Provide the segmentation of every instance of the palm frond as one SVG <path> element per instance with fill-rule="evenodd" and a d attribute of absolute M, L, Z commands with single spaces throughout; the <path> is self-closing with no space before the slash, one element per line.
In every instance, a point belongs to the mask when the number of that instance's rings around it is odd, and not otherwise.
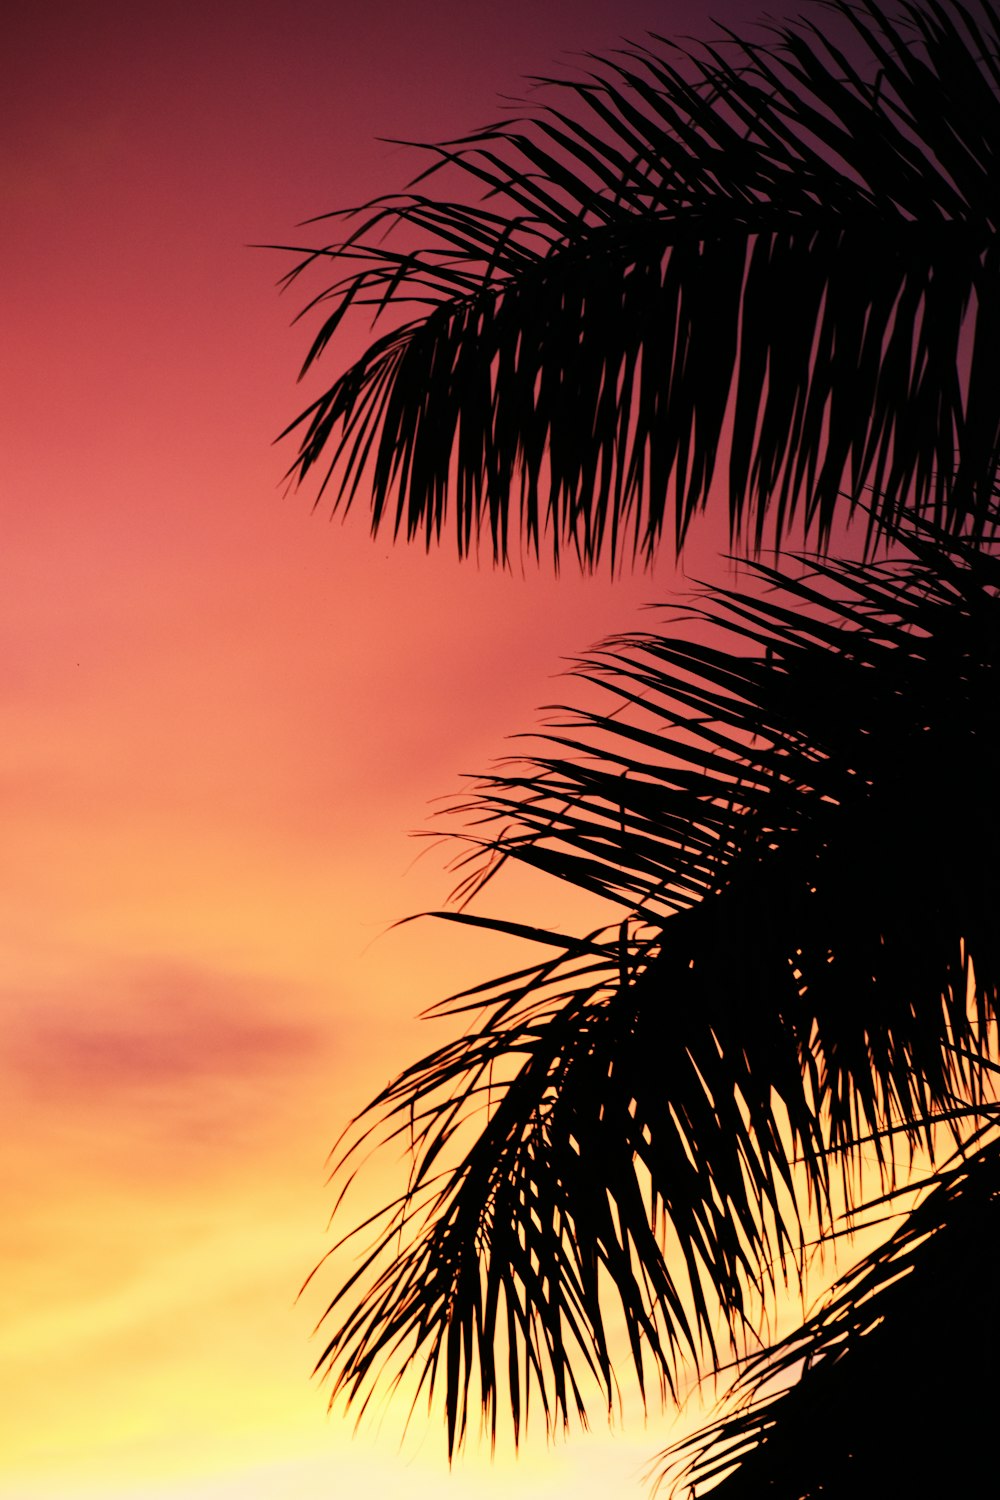
<path fill-rule="evenodd" d="M 1000 1143 L 992 1123 L 985 1143 L 933 1177 L 931 1189 L 887 1241 L 839 1280 L 822 1307 L 793 1334 L 746 1365 L 719 1419 L 661 1457 L 673 1495 L 711 1495 L 716 1500 L 807 1500 L 883 1492 L 916 1495 L 980 1493 L 986 1452 L 982 1439 L 995 1422 L 998 1382 L 993 1370 L 1000 1329 L 1000 1285 L 995 1271 L 1000 1219 Z"/>
<path fill-rule="evenodd" d="M 599 60 L 581 82 L 546 80 L 553 103 L 440 148 L 411 191 L 350 211 L 345 238 L 306 252 L 287 279 L 332 262 L 339 278 L 312 298 L 308 310 L 329 308 L 306 357 L 306 369 L 324 353 L 350 311 L 366 306 L 391 323 L 287 429 L 300 443 L 290 474 L 298 482 L 317 472 L 340 508 L 370 488 L 372 526 L 434 542 L 450 523 L 463 554 L 487 536 L 498 559 L 518 532 L 529 549 L 571 550 L 589 567 L 602 555 L 652 554 L 666 526 L 679 545 L 717 480 L 728 485 L 731 536 L 759 549 L 769 526 L 779 542 L 799 513 L 824 545 L 835 514 L 874 492 L 873 528 L 880 533 L 908 506 L 950 527 L 985 522 L 1000 446 L 1000 304 L 997 173 L 1000 127 L 1000 25 L 993 3 L 901 3 L 895 20 L 873 0 L 836 0 L 814 21 L 771 27 L 760 42 L 726 32 L 717 44 L 686 52 L 659 38 Z M 421 189 L 443 168 L 470 196 L 438 200 Z"/>
<path fill-rule="evenodd" d="M 321 1358 L 348 1401 L 365 1400 L 381 1370 L 412 1368 L 422 1390 L 444 1383 L 450 1447 L 461 1441 L 477 1403 L 495 1435 L 498 1405 L 509 1398 L 516 1433 L 535 1399 L 549 1424 L 584 1410 L 583 1373 L 614 1399 L 609 1318 L 623 1319 L 638 1379 L 675 1392 L 689 1366 L 719 1363 L 719 1314 L 735 1338 L 778 1282 L 801 1273 L 807 1225 L 824 1230 L 858 1189 L 862 1138 L 872 1139 L 876 1183 L 891 1186 L 894 1160 L 881 1146 L 886 1127 L 933 1150 L 933 1124 L 975 1103 L 1000 980 L 996 919 L 1000 880 L 990 854 L 1000 833 L 995 751 L 1000 723 L 1000 558 L 924 523 L 908 531 L 909 556 L 873 567 L 817 561 L 805 579 L 757 566 L 770 594 L 720 589 L 700 613 L 729 634 L 725 646 L 656 635 L 617 640 L 582 669 L 612 694 L 610 711 L 577 715 L 537 758 L 491 779 L 465 811 L 479 822 L 464 897 L 489 878 L 485 856 L 520 861 L 618 903 L 624 920 L 582 939 L 457 912 L 448 915 L 543 943 L 543 958 L 443 1004 L 469 1028 L 390 1083 L 361 1118 L 358 1132 L 413 1146 L 412 1178 L 327 1313 L 339 1322 Z"/>

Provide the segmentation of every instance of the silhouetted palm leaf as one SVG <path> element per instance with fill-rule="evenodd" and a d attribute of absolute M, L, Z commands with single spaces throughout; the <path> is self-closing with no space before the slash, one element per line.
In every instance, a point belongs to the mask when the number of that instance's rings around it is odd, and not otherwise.
<path fill-rule="evenodd" d="M 549 1422 L 583 1409 L 582 1372 L 595 1376 L 610 1403 L 614 1387 L 607 1318 L 616 1303 L 639 1375 L 675 1389 L 685 1361 L 716 1363 L 719 1310 L 735 1334 L 776 1280 L 799 1271 L 806 1220 L 829 1229 L 839 1198 L 863 1189 L 859 1141 L 867 1138 L 881 1186 L 893 1179 L 881 1132 L 897 1126 L 913 1147 L 975 1097 L 1000 981 L 996 848 L 1000 819 L 995 749 L 1000 731 L 1000 558 L 925 525 L 909 532 L 910 557 L 870 567 L 819 561 L 805 580 L 757 566 L 772 595 L 720 589 L 709 596 L 704 617 L 729 632 L 726 646 L 651 635 L 614 642 L 582 670 L 614 696 L 610 712 L 578 715 L 538 758 L 489 781 L 467 811 L 484 826 L 479 845 L 622 904 L 624 921 L 582 939 L 457 912 L 446 915 L 544 944 L 538 962 L 445 1003 L 444 1011 L 470 1018 L 467 1033 L 412 1066 L 373 1102 L 360 1124 L 415 1149 L 408 1192 L 387 1211 L 358 1270 L 330 1305 L 340 1322 L 322 1357 L 349 1400 L 358 1399 L 386 1366 L 414 1366 L 423 1387 L 443 1378 L 451 1447 L 465 1434 L 474 1375 L 486 1418 L 495 1428 L 498 1398 L 509 1397 L 517 1429 L 534 1391 Z M 486 879 L 480 862 L 466 879 L 466 896 Z M 506 1371 L 497 1373 L 496 1346 L 507 1346 Z"/>
<path fill-rule="evenodd" d="M 289 279 L 330 257 L 341 276 L 306 309 L 331 307 L 306 357 L 307 369 L 324 351 L 350 309 L 398 310 L 406 320 L 382 333 L 287 430 L 299 435 L 298 480 L 321 466 L 340 506 L 371 485 L 372 525 L 435 540 L 450 516 L 462 552 L 488 531 L 495 556 L 506 556 L 512 530 L 537 551 L 543 534 L 590 565 L 601 553 L 652 552 L 670 516 L 679 543 L 717 476 L 728 488 L 731 533 L 759 546 L 768 519 L 780 539 L 799 506 L 824 544 L 835 512 L 873 490 L 877 530 L 911 504 L 950 526 L 985 517 L 1000 448 L 1000 255 L 998 212 L 1000 41 L 993 3 L 902 3 L 896 21 L 873 0 L 836 0 L 822 20 L 771 28 L 760 43 L 730 35 L 691 54 L 660 40 L 599 60 L 582 83 L 552 82 L 553 104 L 435 150 L 439 163 L 486 199 L 437 200 L 420 191 L 378 199 L 347 216 L 355 223 L 341 242 L 308 252 Z"/>
<path fill-rule="evenodd" d="M 712 1495 L 717 1500 L 813 1500 L 885 1493 L 920 1496 L 979 1494 L 988 1489 L 989 1447 L 982 1439 L 995 1425 L 998 1384 L 994 1357 L 1000 1335 L 1000 1285 L 996 1266 L 1000 1229 L 1000 1146 L 993 1126 L 986 1144 L 933 1178 L 933 1187 L 887 1242 L 838 1281 L 822 1308 L 791 1336 L 749 1362 L 732 1392 L 730 1412 L 664 1456 L 673 1494 Z"/>

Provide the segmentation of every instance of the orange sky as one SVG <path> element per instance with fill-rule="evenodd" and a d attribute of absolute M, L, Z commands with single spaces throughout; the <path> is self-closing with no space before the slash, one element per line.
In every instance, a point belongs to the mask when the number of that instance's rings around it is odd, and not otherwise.
<path fill-rule="evenodd" d="M 473 1452 L 447 1478 L 443 1424 L 417 1422 L 401 1452 L 391 1422 L 358 1438 L 309 1377 L 325 1283 L 295 1306 L 296 1288 L 327 1247 L 324 1154 L 350 1115 L 427 1041 L 412 1017 L 445 992 L 490 973 L 506 956 L 471 936 L 421 923 L 388 933 L 394 919 L 444 901 L 450 885 L 443 855 L 408 840 L 466 772 L 482 770 L 567 687 L 553 682 L 562 658 L 637 622 L 640 602 L 669 596 L 674 568 L 619 582 L 505 574 L 370 542 L 363 513 L 331 526 L 304 495 L 282 498 L 279 479 L 290 456 L 269 442 L 297 408 L 294 378 L 306 341 L 273 285 L 288 261 L 246 245 L 290 239 L 303 216 L 402 186 L 417 163 L 376 136 L 443 137 L 483 122 L 524 73 L 552 68 L 562 50 L 612 45 L 621 33 L 696 29 L 702 8 L 679 0 L 509 0 L 503 7 L 438 0 L 433 8 L 371 0 L 362 9 L 300 0 L 131 6 L 52 0 L 8 15 L 0 80 L 3 199 L 2 587 L 0 591 L 2 1046 L 0 1168 L 8 1206 L 0 1239 L 0 1493 L 12 1500 L 106 1496 L 310 1500 L 321 1495 L 492 1496 L 508 1488 L 510 1456 Z M 666 1420 L 607 1436 L 598 1410 L 592 1437 L 524 1453 L 515 1480 L 520 1498 L 641 1493 L 641 1470 L 667 1436 Z M 689 572 L 719 576 L 718 535 L 704 532 L 686 561 Z M 533 888 L 533 916 L 561 916 L 565 897 Z M 729 3 L 712 12 L 732 21 L 759 8 Z"/>

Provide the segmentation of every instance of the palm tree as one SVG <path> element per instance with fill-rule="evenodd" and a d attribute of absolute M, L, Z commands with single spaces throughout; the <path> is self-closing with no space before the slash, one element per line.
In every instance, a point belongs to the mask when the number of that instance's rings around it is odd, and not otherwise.
<path fill-rule="evenodd" d="M 369 1136 L 410 1144 L 415 1160 L 405 1196 L 388 1207 L 358 1267 L 329 1307 L 340 1321 L 322 1356 L 349 1400 L 363 1399 L 383 1364 L 412 1365 L 422 1387 L 444 1372 L 450 1445 L 467 1431 L 473 1375 L 494 1437 L 499 1399 L 510 1401 L 517 1431 L 533 1395 L 553 1423 L 585 1409 L 581 1370 L 596 1379 L 609 1406 L 615 1391 L 607 1325 L 615 1301 L 641 1382 L 651 1370 L 665 1393 L 677 1394 L 687 1362 L 720 1364 L 719 1308 L 735 1344 L 749 1334 L 762 1296 L 805 1269 L 811 1231 L 829 1234 L 863 1189 L 866 1156 L 883 1186 L 897 1166 L 887 1136 L 934 1153 L 935 1127 L 962 1130 L 987 1108 L 983 1069 L 995 1037 L 1000 958 L 996 915 L 1000 883 L 987 856 L 1000 825 L 993 770 L 1000 719 L 1000 557 L 923 524 L 908 535 L 909 556 L 874 565 L 816 560 L 807 579 L 754 566 L 780 593 L 715 592 L 705 610 L 723 645 L 652 635 L 614 642 L 582 670 L 612 696 L 609 710 L 572 717 L 543 754 L 484 785 L 470 809 L 484 830 L 474 842 L 473 886 L 510 858 L 618 902 L 623 920 L 582 938 L 451 912 L 449 918 L 527 937 L 550 955 L 444 1004 L 468 1029 L 403 1073 L 372 1102 L 340 1167 L 346 1173 Z M 493 1349 L 507 1342 L 507 1369 L 497 1370 Z"/>
<path fill-rule="evenodd" d="M 885 1491 L 910 1495 L 977 1494 L 989 1465 L 981 1439 L 995 1420 L 996 1384 L 981 1372 L 1000 1335 L 1000 1308 L 995 1265 L 1000 1205 L 998 1141 L 994 1138 L 938 1174 L 935 1186 L 884 1245 L 844 1276 L 825 1305 L 795 1333 L 746 1364 L 724 1415 L 664 1457 L 675 1484 L 701 1493 L 708 1484 L 717 1500 L 795 1500 L 814 1495 L 864 1495 Z"/>
<path fill-rule="evenodd" d="M 834 0 L 822 10 L 841 30 L 809 21 L 773 29 L 763 45 L 731 35 L 693 55 L 659 40 L 598 61 L 585 82 L 548 81 L 557 101 L 525 120 L 498 124 L 434 150 L 435 162 L 412 187 L 441 171 L 486 193 L 485 203 L 438 199 L 414 190 L 349 211 L 350 231 L 336 243 L 307 251 L 287 279 L 332 262 L 341 275 L 303 310 L 329 309 L 304 360 L 308 370 L 358 305 L 395 321 L 289 426 L 300 442 L 291 474 L 301 481 L 319 467 L 339 506 L 370 490 L 372 527 L 437 540 L 450 516 L 462 553 L 488 531 L 495 557 L 506 557 L 512 528 L 532 547 L 572 548 L 588 566 L 604 552 L 651 554 L 669 517 L 679 545 L 718 476 L 726 484 L 732 535 L 759 546 L 768 520 L 780 540 L 800 510 L 822 544 L 835 517 L 867 498 L 876 530 L 911 505 L 953 525 L 984 522 L 1000 451 L 1000 292 L 996 152 L 1000 134 L 998 17 L 991 0 L 980 0 L 978 16 L 954 0 L 902 4 L 896 22 L 873 0 Z"/>
<path fill-rule="evenodd" d="M 810 22 L 774 28 L 765 46 L 731 36 L 693 56 L 659 42 L 600 63 L 583 84 L 557 85 L 569 102 L 438 149 L 436 169 L 486 188 L 486 206 L 409 194 L 368 204 L 340 243 L 307 253 L 292 277 L 332 256 L 345 275 L 309 304 L 331 306 L 305 361 L 312 365 L 357 304 L 396 321 L 289 428 L 300 436 L 294 478 L 321 466 L 338 506 L 370 486 L 373 524 L 436 540 L 450 516 L 463 552 L 487 533 L 499 559 L 513 533 L 592 563 L 653 553 L 670 516 L 678 546 L 722 471 L 733 539 L 757 549 L 801 520 L 824 548 L 835 517 L 865 506 L 870 536 L 896 548 L 883 563 L 811 558 L 807 577 L 754 563 L 760 590 L 715 590 L 702 607 L 717 644 L 661 634 L 612 642 L 582 670 L 611 694 L 611 708 L 572 718 L 535 759 L 489 780 L 466 810 L 475 829 L 462 897 L 472 897 L 504 860 L 522 861 L 619 904 L 620 920 L 583 938 L 454 911 L 445 917 L 530 938 L 547 956 L 444 1004 L 468 1029 L 402 1074 L 368 1107 L 340 1165 L 346 1175 L 370 1133 L 413 1144 L 412 1176 L 328 1310 L 337 1321 L 321 1360 L 349 1401 L 365 1402 L 379 1375 L 412 1367 L 420 1390 L 444 1382 L 450 1450 L 478 1404 L 495 1436 L 499 1405 L 510 1404 L 516 1435 L 534 1398 L 550 1423 L 585 1410 L 588 1380 L 614 1400 L 609 1308 L 623 1321 L 640 1384 L 676 1394 L 688 1364 L 716 1366 L 746 1343 L 778 1282 L 804 1273 L 811 1239 L 893 1184 L 898 1140 L 910 1162 L 949 1129 L 962 1150 L 885 1248 L 853 1271 L 793 1340 L 750 1360 L 735 1388 L 739 1404 L 673 1462 L 699 1488 L 734 1468 L 719 1494 L 806 1493 L 846 1482 L 875 1439 L 867 1428 L 802 1472 L 802 1425 L 850 1370 L 874 1380 L 873 1304 L 884 1358 L 898 1358 L 908 1302 L 893 1290 L 901 1269 L 949 1266 L 991 1219 L 996 1170 L 988 1092 L 1000 973 L 992 848 L 1000 827 L 993 769 L 1000 663 L 1000 561 L 990 548 L 1000 451 L 1000 300 L 994 158 L 1000 145 L 1000 19 L 991 5 L 904 4 L 896 21 L 873 2 L 834 3 L 826 29 Z M 791 1392 L 774 1397 L 768 1382 L 795 1372 L 813 1359 Z"/>

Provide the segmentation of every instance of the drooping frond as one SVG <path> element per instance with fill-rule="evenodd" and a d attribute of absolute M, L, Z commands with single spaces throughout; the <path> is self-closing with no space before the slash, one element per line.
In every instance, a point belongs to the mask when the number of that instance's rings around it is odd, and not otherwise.
<path fill-rule="evenodd" d="M 307 252 L 287 279 L 332 263 L 337 279 L 308 303 L 326 315 L 306 357 L 307 369 L 325 352 L 349 312 L 365 306 L 387 321 L 368 346 L 287 429 L 300 443 L 291 474 L 299 481 L 317 471 L 341 508 L 370 491 L 372 526 L 435 542 L 448 523 L 463 554 L 488 535 L 495 557 L 506 557 L 513 533 L 531 550 L 571 548 L 588 567 L 601 555 L 651 554 L 666 526 L 679 544 L 714 483 L 728 491 L 731 536 L 757 548 L 769 526 L 779 541 L 798 511 L 824 546 L 835 512 L 874 492 L 876 532 L 910 506 L 951 527 L 984 520 L 1000 448 L 1000 25 L 992 0 L 904 3 L 886 11 L 873 0 L 837 0 L 802 21 L 685 52 L 659 38 L 596 61 L 581 82 L 545 80 L 553 103 L 435 150 L 437 163 L 405 195 L 380 198 L 349 214 L 345 239 Z M 464 197 L 434 198 L 422 188 L 441 168 Z"/>
<path fill-rule="evenodd" d="M 856 1188 L 863 1153 L 881 1186 L 893 1180 L 882 1131 L 932 1146 L 929 1121 L 965 1114 L 997 1007 L 999 873 L 991 857 L 1000 829 L 996 752 L 1000 720 L 1000 558 L 925 525 L 909 533 L 910 557 L 873 567 L 819 561 L 804 580 L 757 566 L 771 593 L 714 591 L 703 616 L 729 633 L 725 646 L 656 635 L 616 641 L 583 668 L 613 696 L 610 710 L 579 715 L 537 758 L 489 781 L 467 812 L 480 823 L 479 844 L 619 903 L 624 921 L 582 939 L 453 911 L 449 918 L 519 935 L 543 946 L 540 960 L 445 1004 L 469 1029 L 406 1071 L 369 1106 L 359 1130 L 414 1145 L 408 1191 L 371 1230 L 374 1242 L 328 1311 L 337 1326 L 321 1358 L 348 1401 L 364 1400 L 380 1372 L 410 1368 L 427 1392 L 443 1382 L 451 1447 L 461 1440 L 477 1403 L 495 1431 L 498 1403 L 510 1401 L 516 1430 L 534 1399 L 550 1423 L 583 1409 L 585 1376 L 614 1394 L 609 1320 L 623 1319 L 637 1374 L 675 1390 L 687 1365 L 716 1363 L 719 1312 L 735 1333 L 779 1280 L 799 1272 L 806 1222 L 824 1228 Z"/>
<path fill-rule="evenodd" d="M 817 1500 L 883 1493 L 918 1496 L 981 1494 L 1000 1388 L 994 1355 L 1000 1338 L 1000 1286 L 997 1275 L 997 1247 L 1000 1240 L 1000 1145 L 993 1126 L 986 1144 L 935 1177 L 933 1187 L 886 1243 L 841 1278 L 819 1311 L 791 1336 L 748 1363 L 730 1396 L 727 1414 L 663 1456 L 672 1494 L 687 1497 L 710 1495 L 716 1500 Z"/>

